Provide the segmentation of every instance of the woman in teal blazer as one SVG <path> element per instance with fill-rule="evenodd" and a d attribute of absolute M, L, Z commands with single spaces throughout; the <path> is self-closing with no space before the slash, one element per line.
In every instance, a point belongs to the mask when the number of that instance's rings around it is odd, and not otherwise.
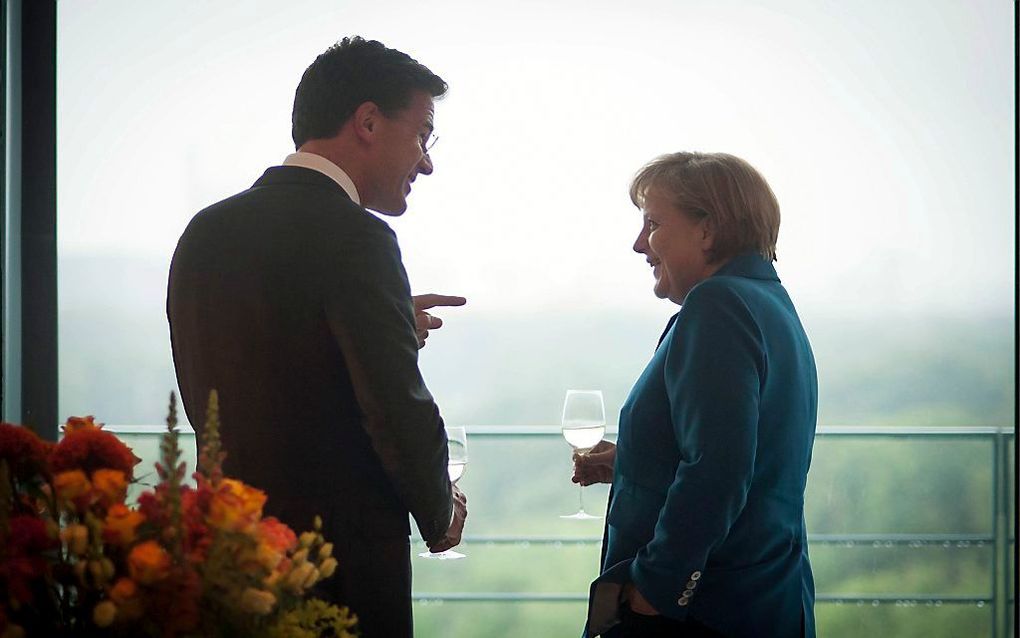
<path fill-rule="evenodd" d="M 780 209 L 765 179 L 745 161 L 727 154 L 676 153 L 658 158 L 637 173 L 630 196 L 643 213 L 644 223 L 633 250 L 646 256 L 655 278 L 655 294 L 682 306 L 667 327 L 652 358 L 621 409 L 617 445 L 603 442 L 587 457 L 576 457 L 575 480 L 584 484 L 612 478 L 601 574 L 591 587 L 586 635 L 619 638 L 642 636 L 814 637 L 814 586 L 807 548 L 803 504 L 817 416 L 817 379 L 812 351 L 793 304 L 773 268 Z"/>

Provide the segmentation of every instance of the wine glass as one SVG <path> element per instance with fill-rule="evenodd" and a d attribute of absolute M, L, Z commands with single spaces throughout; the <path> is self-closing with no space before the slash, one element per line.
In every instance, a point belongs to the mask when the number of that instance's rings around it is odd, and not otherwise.
<path fill-rule="evenodd" d="M 601 440 L 605 433 L 605 412 L 602 392 L 598 390 L 567 390 L 565 398 L 562 417 L 562 433 L 567 442 L 580 454 L 585 454 Z M 576 513 L 559 517 L 561 518 L 579 520 L 601 519 L 603 517 L 586 513 L 583 504 L 583 486 L 579 485 L 579 508 Z"/>
<path fill-rule="evenodd" d="M 447 426 L 446 430 L 448 445 L 448 473 L 451 483 L 456 484 L 463 474 L 468 460 L 467 449 L 467 439 L 466 428 L 462 426 Z M 466 554 L 451 549 L 435 553 L 428 551 L 417 554 L 421 557 L 430 559 L 447 560 L 453 560 L 465 558 Z"/>

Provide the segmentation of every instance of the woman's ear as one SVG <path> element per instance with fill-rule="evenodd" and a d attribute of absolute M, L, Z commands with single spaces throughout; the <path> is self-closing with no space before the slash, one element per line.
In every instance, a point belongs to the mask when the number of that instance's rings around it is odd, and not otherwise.
<path fill-rule="evenodd" d="M 710 217 L 706 216 L 700 221 L 702 235 L 701 242 L 701 249 L 707 253 L 711 254 L 714 248 L 715 236 L 715 225 Z"/>

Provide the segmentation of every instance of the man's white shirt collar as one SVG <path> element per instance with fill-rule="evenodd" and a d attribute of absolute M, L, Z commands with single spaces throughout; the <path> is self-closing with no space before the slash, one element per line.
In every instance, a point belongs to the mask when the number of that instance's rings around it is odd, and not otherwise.
<path fill-rule="evenodd" d="M 344 170 L 329 160 L 319 155 L 306 152 L 296 152 L 287 156 L 283 162 L 283 166 L 297 166 L 317 171 L 329 177 L 345 191 L 356 204 L 361 205 L 359 194 L 354 183 Z"/>

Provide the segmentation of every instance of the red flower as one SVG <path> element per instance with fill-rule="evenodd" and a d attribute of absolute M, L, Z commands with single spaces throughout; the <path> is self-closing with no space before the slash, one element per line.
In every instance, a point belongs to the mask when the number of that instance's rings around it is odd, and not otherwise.
<path fill-rule="evenodd" d="M 201 577 L 194 569 L 180 567 L 173 569 L 167 578 L 151 587 L 152 595 L 151 600 L 158 602 L 148 608 L 148 614 L 162 630 L 164 636 L 193 635 L 201 620 L 200 602 L 203 596 Z"/>
<path fill-rule="evenodd" d="M 29 515 L 17 515 L 9 520 L 10 532 L 6 549 L 8 554 L 4 561 L 0 562 L 0 580 L 15 600 L 26 604 L 32 601 L 32 585 L 46 574 L 47 562 L 43 553 L 57 546 L 58 541 L 50 536 L 45 523 L 37 517 Z"/>
<path fill-rule="evenodd" d="M 183 519 L 185 536 L 184 543 L 185 552 L 191 561 L 197 563 L 203 563 L 213 540 L 206 522 L 206 515 L 211 497 L 211 490 L 204 486 L 195 489 L 188 486 L 183 486 L 181 496 Z"/>
<path fill-rule="evenodd" d="M 50 458 L 51 469 L 55 472 L 59 472 L 76 469 L 82 470 L 89 475 L 100 469 L 110 469 L 122 471 L 129 481 L 133 478 L 133 467 L 140 461 L 127 446 L 114 435 L 95 427 L 81 427 L 73 429 L 65 428 L 66 435 L 54 448 Z"/>
<path fill-rule="evenodd" d="M 204 561 L 212 541 L 212 536 L 206 522 L 206 518 L 212 496 L 211 488 L 206 484 L 200 484 L 198 489 L 183 485 L 180 492 L 182 521 L 184 529 L 183 548 L 185 553 L 192 562 L 200 563 Z M 166 484 L 159 484 L 155 489 L 144 492 L 138 497 L 138 510 L 155 529 L 165 529 L 170 523 L 171 517 L 165 502 Z"/>
<path fill-rule="evenodd" d="M 8 550 L 13 554 L 21 553 L 30 554 L 42 552 L 56 547 L 58 543 L 57 539 L 51 536 L 44 521 L 36 516 L 28 515 L 19 515 L 10 518 L 10 535 L 8 541 Z"/>
<path fill-rule="evenodd" d="M 22 480 L 31 478 L 45 469 L 46 459 L 52 444 L 44 441 L 28 428 L 7 423 L 0 423 L 0 459 L 6 460 L 12 476 Z"/>

